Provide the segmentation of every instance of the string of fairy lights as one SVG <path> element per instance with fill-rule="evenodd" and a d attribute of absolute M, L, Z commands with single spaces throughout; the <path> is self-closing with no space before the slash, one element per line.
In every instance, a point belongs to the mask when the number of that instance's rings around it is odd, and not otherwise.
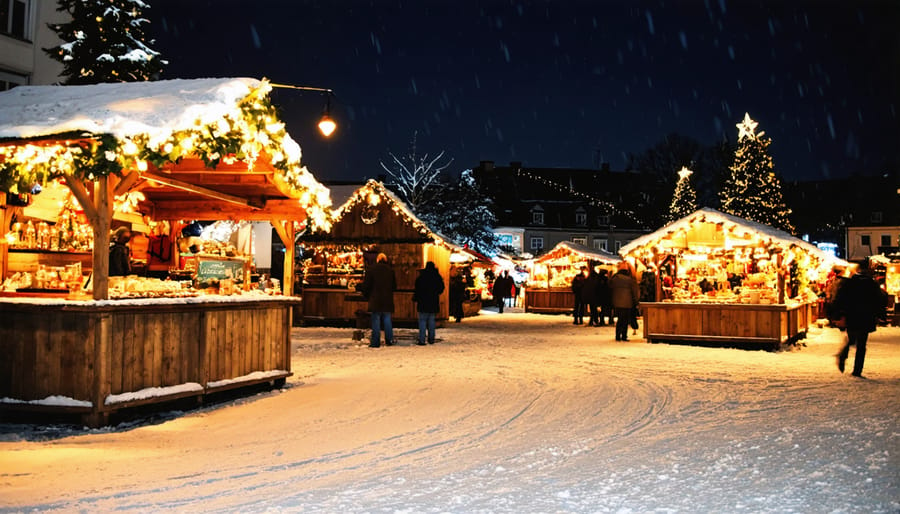
<path fill-rule="evenodd" d="M 588 204 L 597 207 L 605 208 L 608 215 L 622 215 L 630 217 L 640 223 L 644 223 L 635 211 L 631 210 L 618 208 L 615 204 L 609 201 L 600 199 L 585 193 L 578 191 L 571 187 L 553 181 L 539 175 L 534 174 L 520 168 L 515 171 L 517 176 L 526 178 L 550 188 L 556 191 L 566 193 L 572 196 L 586 200 Z"/>

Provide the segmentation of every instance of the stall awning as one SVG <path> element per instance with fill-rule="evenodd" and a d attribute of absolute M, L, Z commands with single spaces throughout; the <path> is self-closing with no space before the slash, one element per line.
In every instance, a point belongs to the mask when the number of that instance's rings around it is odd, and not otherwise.
<path fill-rule="evenodd" d="M 577 243 L 564 241 L 559 243 L 552 249 L 534 261 L 538 263 L 549 263 L 561 258 L 573 255 L 580 257 L 586 260 L 591 260 L 606 264 L 616 264 L 623 260 L 617 255 L 612 254 L 601 249 L 593 249 Z"/>

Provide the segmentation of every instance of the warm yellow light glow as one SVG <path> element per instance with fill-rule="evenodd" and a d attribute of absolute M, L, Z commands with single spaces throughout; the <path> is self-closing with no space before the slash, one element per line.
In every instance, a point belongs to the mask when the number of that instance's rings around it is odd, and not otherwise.
<path fill-rule="evenodd" d="M 142 160 L 138 160 L 137 163 L 137 169 L 142 172 L 143 172 L 147 171 L 148 167 L 147 161 Z"/>
<path fill-rule="evenodd" d="M 318 124 L 318 127 L 323 136 L 328 137 L 336 130 L 337 126 L 335 121 L 327 114 L 323 116 Z"/>
<path fill-rule="evenodd" d="M 368 200 L 369 204 L 373 206 L 375 206 L 379 204 L 380 203 L 380 199 L 378 195 L 374 192 L 369 195 Z"/>

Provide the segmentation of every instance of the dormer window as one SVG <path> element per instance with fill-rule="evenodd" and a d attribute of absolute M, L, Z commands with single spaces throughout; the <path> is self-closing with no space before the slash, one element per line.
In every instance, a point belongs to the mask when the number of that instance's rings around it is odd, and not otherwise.
<path fill-rule="evenodd" d="M 608 215 L 599 215 L 597 219 L 598 225 L 603 226 L 608 226 L 610 223 L 610 216 Z"/>
<path fill-rule="evenodd" d="M 585 226 L 587 222 L 587 215 L 585 211 L 580 207 L 575 213 L 575 222 L 576 226 Z"/>
<path fill-rule="evenodd" d="M 532 224 L 539 225 L 544 225 L 544 214 L 543 210 L 540 206 L 536 206 L 531 209 L 532 219 Z"/>
<path fill-rule="evenodd" d="M 870 221 L 873 223 L 881 223 L 883 220 L 883 215 L 881 211 L 872 211 L 870 217 Z"/>

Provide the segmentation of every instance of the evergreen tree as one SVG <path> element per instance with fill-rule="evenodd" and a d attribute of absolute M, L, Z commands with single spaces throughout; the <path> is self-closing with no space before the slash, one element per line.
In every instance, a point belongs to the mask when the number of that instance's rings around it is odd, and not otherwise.
<path fill-rule="evenodd" d="M 482 253 L 492 253 L 496 250 L 498 242 L 493 230 L 496 220 L 491 199 L 481 191 L 476 182 L 472 169 L 462 171 L 458 182 L 441 185 L 441 193 L 431 202 L 421 207 L 423 220 L 444 236 L 461 245 L 465 245 Z"/>
<path fill-rule="evenodd" d="M 697 195 L 690 181 L 690 177 L 693 172 L 685 167 L 678 172 L 679 178 L 673 196 L 669 211 L 669 221 L 677 220 L 690 214 L 697 210 Z"/>
<path fill-rule="evenodd" d="M 789 220 L 790 210 L 784 203 L 781 180 L 774 170 L 773 160 L 767 151 L 772 141 L 762 131 L 757 134 L 755 130 L 758 124 L 746 114 L 744 120 L 736 125 L 739 130 L 738 141 L 730 176 L 725 182 L 720 192 L 721 210 L 732 215 L 774 227 L 792 233 L 794 229 Z"/>
<path fill-rule="evenodd" d="M 153 42 L 146 39 L 143 25 L 150 22 L 142 15 L 142 10 L 149 8 L 148 4 L 140 0 L 58 0 L 57 10 L 67 12 L 72 20 L 66 23 L 48 23 L 48 27 L 65 43 L 43 50 L 52 58 L 64 64 L 63 83 L 69 85 L 111 82 L 133 82 L 157 79 L 167 61 L 162 60 L 159 53 L 147 46 Z"/>

